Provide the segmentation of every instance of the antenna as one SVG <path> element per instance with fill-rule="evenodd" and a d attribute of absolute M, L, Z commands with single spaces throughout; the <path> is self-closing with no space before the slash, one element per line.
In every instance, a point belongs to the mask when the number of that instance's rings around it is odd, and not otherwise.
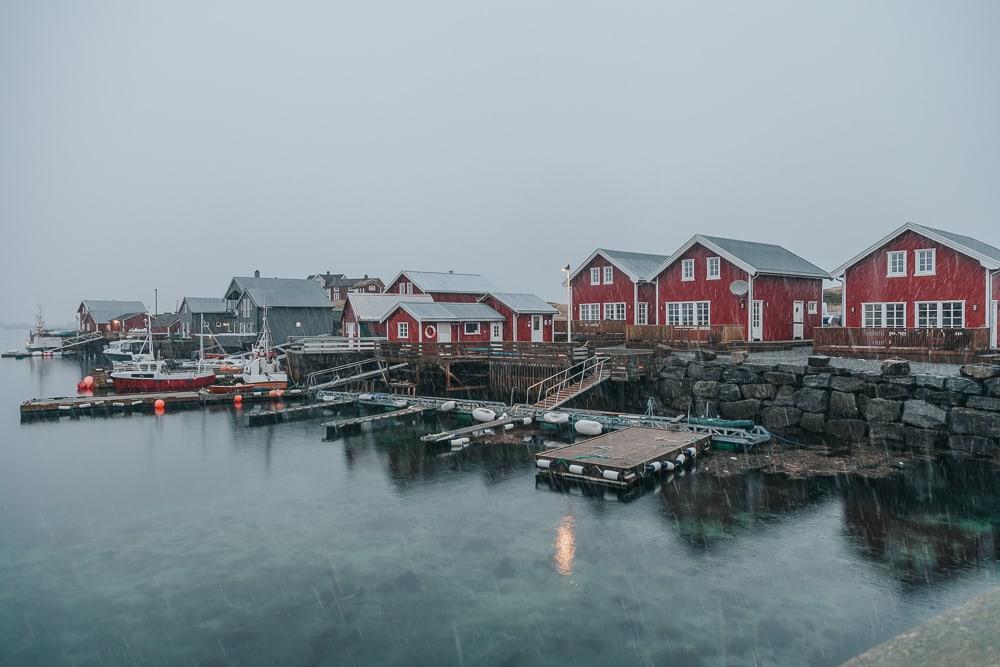
<path fill-rule="evenodd" d="M 749 291 L 749 282 L 742 280 L 735 280 L 730 283 L 729 288 L 731 293 L 737 296 L 745 296 Z"/>

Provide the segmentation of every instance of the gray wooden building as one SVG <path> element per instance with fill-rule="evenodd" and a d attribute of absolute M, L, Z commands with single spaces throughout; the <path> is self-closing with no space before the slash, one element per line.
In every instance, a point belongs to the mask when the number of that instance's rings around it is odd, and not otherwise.
<path fill-rule="evenodd" d="M 292 336 L 330 335 L 334 333 L 339 319 L 334 308 L 322 286 L 315 281 L 307 279 L 263 278 L 256 272 L 254 277 L 233 277 L 226 291 L 225 299 L 234 314 L 232 322 L 233 333 L 244 334 L 260 334 L 265 307 L 274 344 L 284 343 Z"/>

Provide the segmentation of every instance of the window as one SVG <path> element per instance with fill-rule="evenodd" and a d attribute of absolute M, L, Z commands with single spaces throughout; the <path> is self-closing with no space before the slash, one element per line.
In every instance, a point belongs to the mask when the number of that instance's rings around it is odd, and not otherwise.
<path fill-rule="evenodd" d="M 249 299 L 245 298 L 241 301 L 240 307 L 241 313 L 243 317 L 250 317 L 251 312 L 251 303 Z"/>
<path fill-rule="evenodd" d="M 600 268 L 595 267 L 590 269 L 590 285 L 599 285 L 601 282 L 601 272 Z"/>
<path fill-rule="evenodd" d="M 807 306 L 808 310 L 808 314 L 814 315 L 818 313 L 818 303 L 815 301 L 809 301 Z"/>
<path fill-rule="evenodd" d="M 480 334 L 480 322 L 464 322 L 464 335 L 476 335 Z"/>
<path fill-rule="evenodd" d="M 682 261 L 682 281 L 693 281 L 695 272 L 695 259 L 686 259 Z"/>
<path fill-rule="evenodd" d="M 905 328 L 905 303 L 867 303 L 863 305 L 863 327 L 870 328 Z"/>
<path fill-rule="evenodd" d="M 917 302 L 917 328 L 964 328 L 964 302 L 957 301 L 953 302 Z"/>
<path fill-rule="evenodd" d="M 715 280 L 720 279 L 721 275 L 720 266 L 720 257 L 709 257 L 706 262 L 707 270 L 707 280 Z"/>
<path fill-rule="evenodd" d="M 368 286 L 368 291 L 372 292 L 376 291 L 377 287 L 375 284 L 371 284 L 369 285 Z"/>
<path fill-rule="evenodd" d="M 643 325 L 648 324 L 648 302 L 637 302 L 636 324 Z"/>
<path fill-rule="evenodd" d="M 887 253 L 887 277 L 897 277 L 906 275 L 906 251 L 891 251 Z"/>
<path fill-rule="evenodd" d="M 625 302 L 619 302 L 617 303 L 608 303 L 604 304 L 604 320 L 626 320 L 625 311 Z"/>
<path fill-rule="evenodd" d="M 298 328 L 301 328 L 302 324 L 301 321 L 296 321 L 295 325 L 297 329 Z"/>
<path fill-rule="evenodd" d="M 936 272 L 936 249 L 919 249 L 915 251 L 916 259 L 916 266 L 915 275 L 934 275 Z"/>
<path fill-rule="evenodd" d="M 582 321 L 596 321 L 600 320 L 600 304 L 580 304 L 579 309 L 579 319 Z"/>
<path fill-rule="evenodd" d="M 695 327 L 706 327 L 710 326 L 710 303 L 707 301 L 700 301 L 696 302 L 672 302 L 667 304 L 667 324 L 672 326 Z"/>
<path fill-rule="evenodd" d="M 603 283 L 607 285 L 613 283 L 613 266 L 605 266 L 603 269 Z"/>
<path fill-rule="evenodd" d="M 400 282 L 398 286 L 398 293 L 402 294 L 413 295 L 413 284 L 409 282 Z"/>
<path fill-rule="evenodd" d="M 409 322 L 397 322 L 397 337 L 401 339 L 409 339 Z"/>
<path fill-rule="evenodd" d="M 502 323 L 498 322 L 491 323 L 491 339 L 498 340 L 502 339 Z"/>

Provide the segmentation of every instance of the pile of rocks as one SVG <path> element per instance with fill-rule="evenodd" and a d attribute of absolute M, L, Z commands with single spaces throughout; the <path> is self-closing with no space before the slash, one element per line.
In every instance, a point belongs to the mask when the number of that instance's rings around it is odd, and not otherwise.
<path fill-rule="evenodd" d="M 827 357 L 809 357 L 807 365 L 759 365 L 751 362 L 734 364 L 717 360 L 713 353 L 700 353 L 690 362 L 673 355 L 662 357 L 657 389 L 663 408 L 702 414 L 706 411 L 730 419 L 752 419 L 777 432 L 822 434 L 850 444 L 869 443 L 893 448 L 923 450 L 948 448 L 979 455 L 1000 456 L 1000 366 L 979 364 L 962 366 L 960 378 L 911 373 L 908 361 L 892 360 L 882 362 L 880 373 L 861 373 L 831 366 Z"/>

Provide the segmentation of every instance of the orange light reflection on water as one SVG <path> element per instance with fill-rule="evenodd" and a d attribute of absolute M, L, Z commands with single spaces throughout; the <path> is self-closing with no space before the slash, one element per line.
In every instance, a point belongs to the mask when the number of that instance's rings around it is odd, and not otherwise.
<path fill-rule="evenodd" d="M 556 528 L 556 535 L 554 543 L 554 550 L 553 563 L 557 572 L 561 575 L 568 576 L 572 574 L 575 552 L 575 539 L 574 520 L 572 514 L 563 517 L 560 523 Z"/>

